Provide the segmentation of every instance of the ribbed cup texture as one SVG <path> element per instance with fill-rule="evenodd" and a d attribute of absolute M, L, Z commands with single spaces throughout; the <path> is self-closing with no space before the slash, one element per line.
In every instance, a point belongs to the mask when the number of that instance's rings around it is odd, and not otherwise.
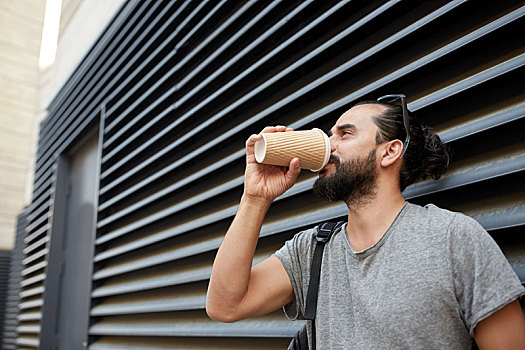
<path fill-rule="evenodd" d="M 264 136 L 266 140 L 266 154 L 262 163 L 267 164 L 284 166 L 288 166 L 291 160 L 296 157 L 300 159 L 301 168 L 317 171 L 323 166 L 326 152 L 326 146 L 323 133 L 319 130 L 306 130 L 304 131 L 295 131 L 271 133 L 265 133 Z"/>

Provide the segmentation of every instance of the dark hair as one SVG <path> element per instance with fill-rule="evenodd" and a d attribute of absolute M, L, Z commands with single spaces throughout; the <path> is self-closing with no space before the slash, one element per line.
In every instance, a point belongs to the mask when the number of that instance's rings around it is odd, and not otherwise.
<path fill-rule="evenodd" d="M 438 179 L 441 175 L 445 173 L 449 162 L 450 152 L 446 144 L 442 142 L 438 135 L 431 131 L 428 127 L 421 123 L 414 113 L 409 112 L 410 136 L 410 141 L 405 153 L 399 179 L 401 191 L 413 183 L 423 179 L 429 178 Z M 404 128 L 402 106 L 395 104 L 376 101 L 364 101 L 356 104 L 355 106 L 365 104 L 376 104 L 386 107 L 386 110 L 381 114 L 373 116 L 374 123 L 378 126 L 379 130 L 376 136 L 376 143 L 398 139 L 404 142 L 406 137 L 405 126 Z"/>

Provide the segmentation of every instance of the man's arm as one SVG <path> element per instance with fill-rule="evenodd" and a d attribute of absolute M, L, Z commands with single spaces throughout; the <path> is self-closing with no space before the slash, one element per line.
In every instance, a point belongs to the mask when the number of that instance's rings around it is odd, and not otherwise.
<path fill-rule="evenodd" d="M 293 300 L 294 294 L 292 286 L 284 267 L 277 258 L 271 257 L 263 261 L 252 268 L 252 263 L 261 227 L 265 216 L 274 198 L 282 194 L 293 185 L 300 171 L 299 159 L 293 159 L 288 170 L 284 167 L 259 164 L 255 161 L 254 152 L 254 143 L 262 138 L 260 135 L 253 135 L 246 141 L 246 167 L 244 192 L 236 215 L 219 249 L 214 262 L 207 295 L 206 310 L 210 318 L 224 322 L 231 322 L 252 316 L 261 315 L 275 310 Z M 262 132 L 282 132 L 290 130 L 282 126 L 265 128 Z"/>
<path fill-rule="evenodd" d="M 506 349 L 525 350 L 525 321 L 519 301 L 515 300 L 478 323 L 474 331 L 474 338 L 480 350 L 488 349 L 493 350 Z"/>

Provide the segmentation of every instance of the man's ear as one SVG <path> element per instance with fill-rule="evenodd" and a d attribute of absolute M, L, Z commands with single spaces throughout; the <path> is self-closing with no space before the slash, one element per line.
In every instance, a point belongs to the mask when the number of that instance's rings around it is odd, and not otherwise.
<path fill-rule="evenodd" d="M 386 168 L 392 165 L 402 156 L 403 150 L 403 142 L 397 139 L 388 142 L 384 145 L 383 152 L 381 159 L 381 166 Z"/>

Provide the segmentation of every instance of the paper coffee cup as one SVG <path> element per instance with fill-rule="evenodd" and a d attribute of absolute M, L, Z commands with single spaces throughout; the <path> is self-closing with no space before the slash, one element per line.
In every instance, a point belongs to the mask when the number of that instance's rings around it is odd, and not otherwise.
<path fill-rule="evenodd" d="M 329 161 L 331 150 L 330 143 L 327 135 L 320 129 L 315 128 L 311 130 L 279 132 L 271 133 L 261 133 L 262 139 L 255 143 L 255 158 L 258 163 L 282 166 L 289 166 L 291 159 L 296 158 L 300 159 L 301 168 L 308 169 L 315 172 L 321 170 Z"/>

